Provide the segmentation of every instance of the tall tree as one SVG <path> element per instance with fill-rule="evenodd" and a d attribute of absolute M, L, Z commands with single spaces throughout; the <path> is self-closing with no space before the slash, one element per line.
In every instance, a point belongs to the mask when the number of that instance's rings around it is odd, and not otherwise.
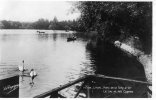
<path fill-rule="evenodd" d="M 129 35 L 134 36 L 132 35 L 137 35 L 140 39 L 143 45 L 143 50 L 147 52 L 147 53 L 151 52 L 152 40 L 152 3 L 150 2 L 105 2 L 85 1 L 81 1 L 74 5 L 76 6 L 76 7 L 81 13 L 80 21 L 79 21 L 86 31 L 91 30 L 97 30 L 98 33 L 103 35 L 106 38 L 112 39 L 117 38 L 121 38 L 121 35 L 124 36 L 123 38 Z"/>

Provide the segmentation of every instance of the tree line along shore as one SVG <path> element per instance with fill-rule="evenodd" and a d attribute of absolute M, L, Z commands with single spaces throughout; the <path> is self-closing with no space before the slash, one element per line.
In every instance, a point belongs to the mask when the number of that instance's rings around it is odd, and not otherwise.
<path fill-rule="evenodd" d="M 84 35 L 92 38 L 92 36 L 95 38 L 101 38 L 104 40 L 114 41 L 117 40 L 128 44 L 136 48 L 141 50 L 147 54 L 151 54 L 152 52 L 152 2 L 117 2 L 87 1 L 79 1 L 77 2 L 73 2 L 73 11 L 77 11 L 77 10 L 81 13 L 79 18 L 75 19 L 77 20 L 59 21 L 58 22 L 57 17 L 54 17 L 52 21 L 50 21 L 46 19 L 40 19 L 34 22 L 23 22 L 13 21 L 1 20 L 0 23 L 0 28 L 3 29 L 41 29 L 62 30 L 71 30 L 80 32 Z"/>
<path fill-rule="evenodd" d="M 70 30 L 77 31 L 77 35 L 85 37 L 92 42 L 97 41 L 109 41 L 113 43 L 115 43 L 115 41 L 119 41 L 121 44 L 121 49 L 130 53 L 135 56 L 139 57 L 139 61 L 143 64 L 146 74 L 147 79 L 150 81 L 152 80 L 152 63 L 151 65 L 152 57 L 152 2 L 120 2 L 88 1 L 79 1 L 73 3 L 73 11 L 77 11 L 77 10 L 81 13 L 79 18 L 75 20 L 69 21 L 58 21 L 56 17 L 51 21 L 44 19 L 39 19 L 38 21 L 34 22 L 26 22 L 8 21 L 4 20 L 0 21 L 0 28 L 3 29 L 42 29 L 63 30 Z M 139 53 L 140 56 L 138 56 L 138 53 Z M 126 48 L 129 47 L 129 49 Z"/>

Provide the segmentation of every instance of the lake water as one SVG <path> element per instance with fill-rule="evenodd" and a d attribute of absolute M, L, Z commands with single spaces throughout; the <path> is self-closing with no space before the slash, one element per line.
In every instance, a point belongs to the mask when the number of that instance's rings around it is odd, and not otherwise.
<path fill-rule="evenodd" d="M 46 34 L 38 34 L 36 30 L 0 30 L 0 78 L 1 80 L 9 77 L 21 74 L 18 70 L 18 66 L 22 64 L 22 60 L 26 61 L 25 62 L 25 68 L 28 69 L 25 73 L 29 73 L 32 68 L 35 69 L 38 75 L 34 80 L 34 85 L 29 84 L 31 81 L 30 77 L 23 77 L 19 76 L 19 97 L 33 97 L 40 94 L 59 86 L 69 82 L 83 76 L 96 73 L 97 74 L 102 74 L 107 75 L 127 78 L 140 80 L 145 81 L 145 74 L 142 65 L 130 56 L 128 56 L 112 46 L 108 45 L 104 45 L 104 47 L 100 47 L 92 48 L 92 45 L 88 44 L 85 39 L 79 38 L 75 41 L 67 42 L 67 38 L 75 32 L 71 32 L 73 31 L 67 32 L 63 31 L 43 30 Z M 74 91 L 70 92 L 61 93 L 69 97 L 74 95 Z M 136 96 L 140 95 L 135 92 Z"/>
<path fill-rule="evenodd" d="M 77 78 L 87 74 L 91 74 L 95 72 L 94 71 L 93 67 L 89 67 L 91 66 L 91 61 L 89 55 L 85 47 L 86 46 L 86 42 L 78 39 L 77 41 L 71 42 L 67 42 L 67 37 L 69 37 L 73 32 L 58 31 L 48 30 L 42 30 L 47 34 L 38 34 L 36 31 L 38 30 L 0 30 L 0 70 L 1 74 L 0 79 L 7 77 L 12 76 L 19 73 L 17 69 L 18 65 L 22 65 L 22 60 L 26 61 L 25 62 L 25 68 L 29 70 L 29 72 L 31 68 L 34 68 L 38 74 L 38 76 L 34 79 L 34 83 L 35 83 L 33 87 L 29 84 L 31 81 L 29 77 L 23 77 L 23 82 L 21 78 L 19 84 L 19 97 L 32 97 L 36 95 L 40 94 L 55 87 L 57 87 Z"/>

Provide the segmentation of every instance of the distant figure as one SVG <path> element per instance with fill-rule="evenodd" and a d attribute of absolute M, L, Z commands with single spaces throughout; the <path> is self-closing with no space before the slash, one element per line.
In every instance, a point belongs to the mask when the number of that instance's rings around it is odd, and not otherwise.
<path fill-rule="evenodd" d="M 24 66 L 24 59 L 22 62 L 22 66 L 20 65 L 18 66 L 19 70 L 19 71 L 24 72 L 25 71 Z"/>
<path fill-rule="evenodd" d="M 36 31 L 40 34 L 41 33 L 46 33 L 41 31 Z"/>
<path fill-rule="evenodd" d="M 31 84 L 35 83 L 33 81 L 33 80 L 37 75 L 34 69 L 31 69 L 30 74 L 30 76 L 32 80 Z"/>

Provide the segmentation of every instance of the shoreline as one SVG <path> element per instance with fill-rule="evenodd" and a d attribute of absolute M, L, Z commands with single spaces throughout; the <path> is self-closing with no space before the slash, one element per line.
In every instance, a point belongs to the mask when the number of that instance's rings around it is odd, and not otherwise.
<path fill-rule="evenodd" d="M 124 43 L 121 43 L 120 47 L 119 45 L 115 45 L 114 43 L 114 45 L 120 49 L 124 52 L 128 53 L 137 58 L 135 59 L 137 60 L 143 65 L 146 77 L 147 82 L 152 83 L 152 55 L 150 54 L 148 55 L 141 51 L 128 45 Z M 152 86 L 148 86 L 149 90 L 152 91 Z M 148 96 L 151 97 L 152 97 L 152 95 L 148 93 Z"/>

